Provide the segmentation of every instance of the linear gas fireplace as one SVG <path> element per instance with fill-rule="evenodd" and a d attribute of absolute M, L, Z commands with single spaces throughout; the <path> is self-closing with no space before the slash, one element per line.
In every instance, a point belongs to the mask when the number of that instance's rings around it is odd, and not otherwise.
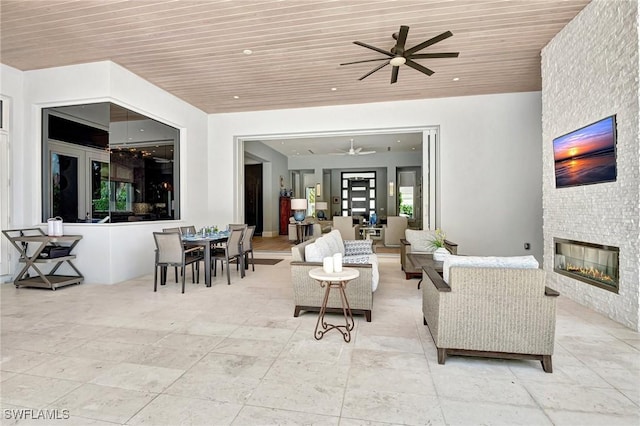
<path fill-rule="evenodd" d="M 619 248 L 615 247 L 576 241 L 554 238 L 555 247 L 554 264 L 554 271 L 561 274 L 610 291 L 618 293 L 619 279 Z"/>

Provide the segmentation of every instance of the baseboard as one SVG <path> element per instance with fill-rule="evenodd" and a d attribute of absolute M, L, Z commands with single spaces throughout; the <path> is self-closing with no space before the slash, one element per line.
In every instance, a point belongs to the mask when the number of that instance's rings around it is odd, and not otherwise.
<path fill-rule="evenodd" d="M 263 231 L 261 236 L 264 238 L 278 237 L 279 235 L 277 232 L 273 231 Z"/>

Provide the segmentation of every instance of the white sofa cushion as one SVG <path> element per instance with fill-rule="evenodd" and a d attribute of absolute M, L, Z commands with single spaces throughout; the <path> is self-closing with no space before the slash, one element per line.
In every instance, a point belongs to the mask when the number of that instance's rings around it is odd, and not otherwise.
<path fill-rule="evenodd" d="M 305 261 L 310 262 L 322 262 L 324 257 L 320 249 L 315 242 L 310 244 L 306 245 L 304 249 Z"/>
<path fill-rule="evenodd" d="M 496 256 L 464 256 L 450 255 L 445 258 L 443 265 L 443 280 L 449 284 L 449 270 L 451 266 L 462 267 L 504 268 L 523 269 L 537 269 L 540 265 L 533 255 L 525 256 L 495 257 Z"/>
<path fill-rule="evenodd" d="M 326 240 L 327 243 L 331 250 L 331 254 L 340 253 L 344 256 L 345 254 L 345 249 L 341 234 L 339 230 L 335 230 L 328 233 L 320 238 Z"/>
<path fill-rule="evenodd" d="M 435 237 L 435 231 L 427 230 L 419 230 L 405 229 L 405 237 L 407 241 L 411 244 L 411 252 L 431 253 L 436 249 L 431 245 Z"/>

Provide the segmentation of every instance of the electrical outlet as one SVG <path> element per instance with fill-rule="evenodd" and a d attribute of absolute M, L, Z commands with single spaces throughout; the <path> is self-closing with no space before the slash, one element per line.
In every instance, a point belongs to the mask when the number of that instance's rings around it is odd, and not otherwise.
<path fill-rule="evenodd" d="M 524 248 L 525 250 L 529 250 L 530 248 L 530 243 L 525 242 L 524 244 Z"/>

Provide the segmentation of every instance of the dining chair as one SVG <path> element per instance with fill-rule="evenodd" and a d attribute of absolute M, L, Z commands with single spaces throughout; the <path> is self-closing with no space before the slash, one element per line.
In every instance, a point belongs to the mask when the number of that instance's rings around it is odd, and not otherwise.
<path fill-rule="evenodd" d="M 169 232 L 182 234 L 181 231 L 182 230 L 178 227 L 174 227 L 170 228 L 163 228 L 162 232 Z M 178 267 L 176 267 L 174 268 L 175 272 L 175 281 L 177 284 L 178 280 Z M 193 267 L 192 269 L 192 275 L 193 273 Z"/>
<path fill-rule="evenodd" d="M 179 230 L 182 235 L 188 234 L 193 235 L 197 234 L 196 233 L 196 227 L 192 225 L 188 226 L 185 226 L 179 227 Z"/>
<path fill-rule="evenodd" d="M 214 272 L 214 276 L 216 275 L 217 263 L 220 260 L 222 271 L 224 271 L 224 264 L 227 263 L 227 277 L 228 285 L 230 285 L 230 263 L 232 260 L 236 260 L 239 266 L 241 278 L 244 278 L 244 266 L 242 245 L 242 241 L 244 230 L 240 229 L 231 229 L 227 240 L 220 249 L 215 250 L 212 254 Z"/>
<path fill-rule="evenodd" d="M 197 282 L 199 283 L 199 261 L 203 258 L 197 247 L 185 249 L 180 233 L 174 232 L 153 232 L 156 249 L 155 256 L 154 279 L 154 292 L 157 292 L 157 274 L 158 268 L 161 268 L 161 285 L 165 285 L 166 281 L 167 267 L 171 266 L 182 269 L 182 293 L 185 293 L 185 267 L 189 264 L 196 265 Z M 195 277 L 192 277 L 192 281 L 195 282 Z"/>
<path fill-rule="evenodd" d="M 253 226 L 248 226 L 243 235 L 242 242 L 242 252 L 244 260 L 244 264 L 246 268 L 248 268 L 249 260 L 249 254 L 251 254 L 251 261 L 252 271 L 255 271 L 254 253 L 253 252 L 252 239 L 255 231 L 256 225 L 251 225 Z"/>
<path fill-rule="evenodd" d="M 238 229 L 246 230 L 248 226 L 247 224 L 229 224 L 228 227 L 229 230 Z"/>

